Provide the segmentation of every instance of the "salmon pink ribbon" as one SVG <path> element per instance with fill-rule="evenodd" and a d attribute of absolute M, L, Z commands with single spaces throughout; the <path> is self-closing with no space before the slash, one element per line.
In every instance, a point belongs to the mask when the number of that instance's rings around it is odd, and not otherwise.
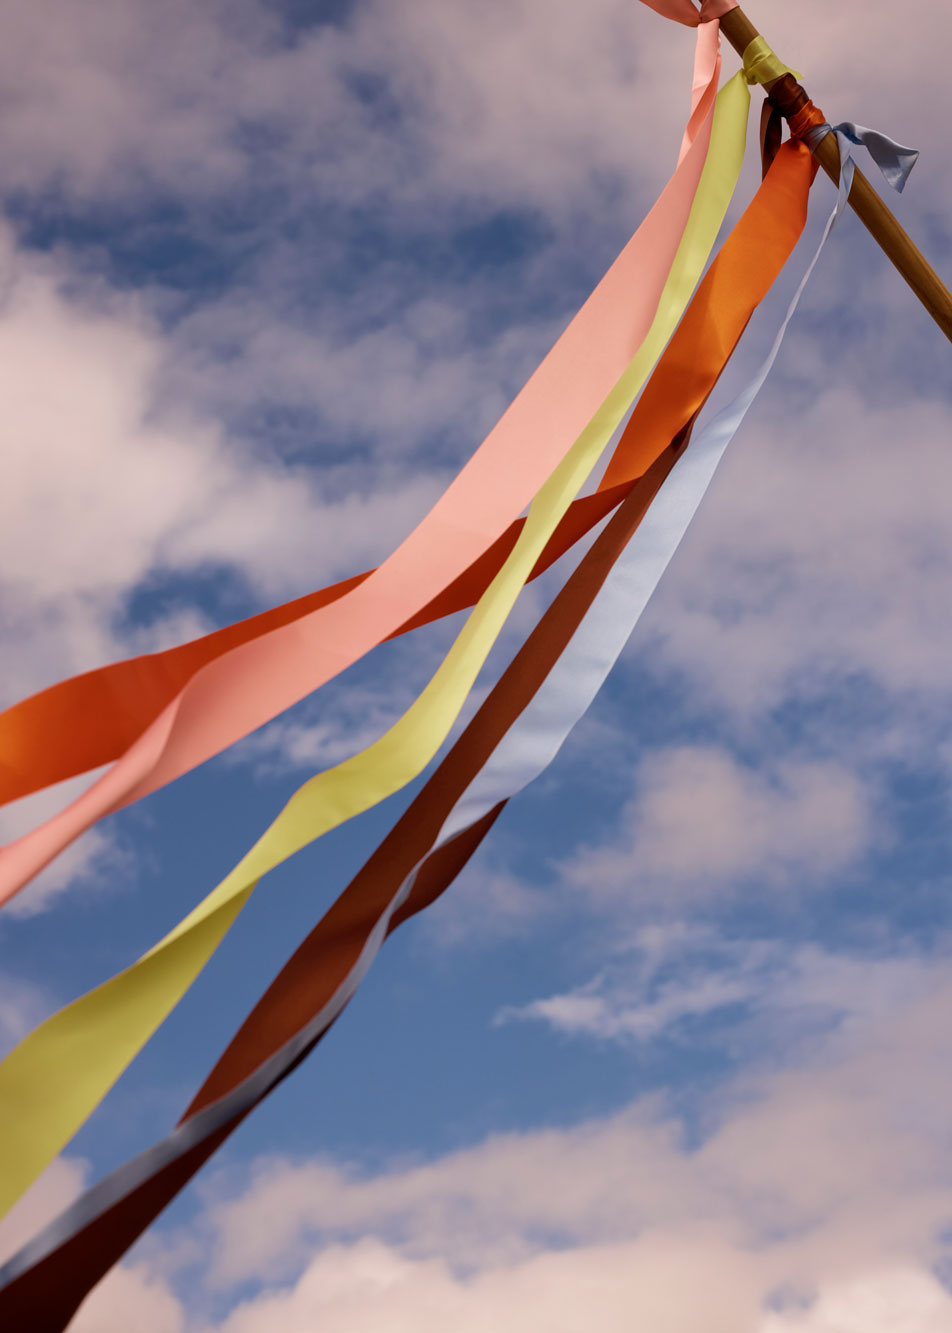
<path fill-rule="evenodd" d="M 700 9 L 690 0 L 642 0 L 646 5 L 665 17 L 689 26 L 696 27 L 703 23 L 714 21 L 731 10 L 738 7 L 738 0 L 702 0 Z"/>

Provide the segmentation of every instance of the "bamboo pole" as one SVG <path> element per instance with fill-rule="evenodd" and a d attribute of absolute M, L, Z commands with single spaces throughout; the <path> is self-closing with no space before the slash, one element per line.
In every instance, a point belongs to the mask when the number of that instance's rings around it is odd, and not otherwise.
<path fill-rule="evenodd" d="M 849 198 L 849 204 L 950 341 L 952 341 L 952 295 L 863 173 L 856 168 Z M 720 17 L 721 32 L 742 57 L 747 46 L 760 34 L 741 9 L 737 7 Z M 766 85 L 766 91 L 786 117 L 791 115 L 809 100 L 805 91 L 792 75 Z M 814 155 L 835 184 L 839 181 L 840 159 L 836 136 L 828 132 L 813 150 Z"/>

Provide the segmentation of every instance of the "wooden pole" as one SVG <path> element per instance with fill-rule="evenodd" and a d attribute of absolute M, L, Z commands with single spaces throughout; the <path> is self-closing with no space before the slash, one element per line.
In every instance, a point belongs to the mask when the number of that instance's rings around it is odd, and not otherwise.
<path fill-rule="evenodd" d="M 950 341 L 952 341 L 952 295 L 863 173 L 856 168 L 849 198 L 849 204 Z M 720 18 L 721 32 L 741 56 L 749 45 L 759 34 L 741 8 L 734 8 Z M 790 115 L 809 100 L 805 91 L 790 74 L 766 86 L 766 91 L 786 117 Z M 829 132 L 813 149 L 814 155 L 835 184 L 839 182 L 840 160 L 836 136 Z"/>

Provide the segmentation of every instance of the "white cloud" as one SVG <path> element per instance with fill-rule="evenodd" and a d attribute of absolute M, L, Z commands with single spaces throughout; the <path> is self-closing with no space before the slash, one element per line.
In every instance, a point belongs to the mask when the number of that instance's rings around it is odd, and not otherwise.
<path fill-rule="evenodd" d="M 4 1056 L 28 1031 L 45 1018 L 55 1006 L 53 996 L 43 987 L 20 977 L 0 974 L 0 1059 Z"/>
<path fill-rule="evenodd" d="M 888 402 L 866 401 L 849 389 L 836 389 L 794 412 L 795 392 L 775 394 L 770 417 L 753 421 L 712 489 L 709 503 L 688 535 L 673 572 L 643 622 L 651 647 L 645 660 L 667 670 L 673 664 L 689 676 L 697 696 L 756 718 L 791 696 L 808 700 L 861 681 L 899 696 L 918 693 L 948 702 L 950 637 L 944 609 L 952 576 L 949 435 L 952 419 L 949 406 L 935 399 L 910 399 L 904 391 Z"/>
<path fill-rule="evenodd" d="M 708 1102 L 699 1144 L 689 1144 L 679 1121 L 659 1100 L 646 1099 L 618 1115 L 569 1128 L 510 1133 L 438 1158 L 367 1173 L 325 1161 L 262 1160 L 237 1193 L 225 1171 L 206 1188 L 207 1212 L 197 1232 L 211 1266 L 204 1279 L 222 1302 L 231 1288 L 263 1283 L 217 1326 L 232 1333 L 323 1324 L 345 1333 L 380 1326 L 426 1330 L 431 1327 L 578 1328 L 594 1317 L 606 1328 L 640 1326 L 690 1333 L 700 1326 L 739 1333 L 838 1333 L 881 1329 L 945 1330 L 950 1298 L 930 1274 L 952 1204 L 945 1105 L 952 1090 L 946 1020 L 951 987 L 942 969 L 933 965 L 912 988 L 895 987 L 874 1023 L 854 1024 L 801 1050 L 793 1068 L 745 1072 Z M 860 1009 L 858 971 L 849 984 Z"/>
<path fill-rule="evenodd" d="M 952 1333 L 952 1301 L 949 1294 L 930 1273 L 911 1267 L 896 1267 L 884 1271 L 864 1274 L 831 1286 L 821 1294 L 809 1310 L 791 1313 L 773 1313 L 767 1317 L 758 1333 Z"/>
<path fill-rule="evenodd" d="M 557 23 L 541 0 L 489 4 L 477 23 L 465 6 L 415 0 L 397 16 L 386 3 L 359 4 L 345 27 L 319 26 L 288 41 L 265 4 L 196 8 L 179 2 L 156 12 L 143 4 L 79 3 L 54 26 L 39 9 L 24 9 L 8 1 L 2 8 L 9 38 L 2 69 L 11 104 L 1 141 L 10 161 L 10 182 L 32 190 L 54 184 L 86 196 L 100 190 L 113 198 L 154 186 L 201 195 L 247 185 L 255 168 L 299 188 L 316 177 L 349 202 L 388 191 L 418 197 L 438 183 L 471 193 L 506 190 L 518 200 L 558 197 L 570 180 L 593 167 L 630 170 L 633 156 L 652 161 L 651 145 L 637 146 L 626 129 L 634 95 L 645 110 L 655 101 L 655 126 L 675 134 L 685 109 L 655 97 L 674 75 L 690 67 L 691 35 L 673 32 L 646 57 L 645 39 L 657 34 L 648 16 L 612 0 L 598 0 L 583 16 L 565 5 Z M 368 105 L 366 90 L 376 80 L 387 94 L 389 116 Z M 270 159 L 255 151 L 253 131 L 270 136 Z"/>
<path fill-rule="evenodd" d="M 630 940 L 617 939 L 609 962 L 588 982 L 569 991 L 500 1010 L 496 1023 L 534 1019 L 565 1035 L 644 1045 L 666 1039 L 711 1050 L 720 1046 L 766 1053 L 753 1060 L 773 1059 L 779 1049 L 788 1062 L 800 1042 L 815 1042 L 817 1035 L 851 1037 L 935 986 L 935 969 L 914 952 L 850 953 L 784 939 L 727 938 L 704 924 L 683 931 L 669 924 L 641 927 Z M 658 935 L 666 937 L 659 949 Z"/>
<path fill-rule="evenodd" d="M 580 847 L 559 869 L 567 882 L 596 900 L 664 885 L 666 894 L 703 898 L 726 886 L 737 886 L 752 879 L 806 885 L 842 870 L 866 850 L 871 836 L 870 795 L 854 773 L 832 762 L 799 760 L 788 756 L 753 770 L 717 747 L 677 746 L 647 754 L 638 769 L 636 794 L 623 807 L 616 831 L 601 845 Z"/>
<path fill-rule="evenodd" d="M 54 186 L 91 197 L 99 190 L 114 194 L 141 187 L 143 175 L 201 190 L 213 182 L 219 188 L 241 174 L 244 156 L 228 143 L 228 120 L 221 106 L 222 78 L 210 78 L 220 60 L 241 46 L 227 35 L 221 6 L 201 9 L 178 2 L 160 12 L 114 0 L 87 0 L 58 14 L 51 23 L 49 6 L 22 6 L 7 0 L 1 8 L 10 40 L 4 45 L 3 78 L 10 92 L 9 114 L 4 125 L 3 146 L 10 168 L 9 185 L 32 189 Z M 242 5 L 245 19 L 254 14 L 254 6 Z"/>
<path fill-rule="evenodd" d="M 395 1333 L 433 1333 L 451 1327 L 469 1333 L 491 1326 L 503 1333 L 571 1333 L 595 1323 L 610 1333 L 627 1333 L 634 1321 L 646 1321 L 654 1333 L 685 1333 L 703 1319 L 712 1333 L 736 1333 L 749 1324 L 753 1306 L 745 1282 L 747 1264 L 739 1256 L 714 1245 L 671 1245 L 661 1238 L 634 1245 L 593 1247 L 535 1256 L 512 1266 L 489 1269 L 463 1279 L 438 1260 L 409 1260 L 379 1242 L 367 1240 L 350 1247 L 334 1247 L 312 1263 L 292 1291 L 266 1296 L 235 1311 L 221 1326 L 222 1333 L 259 1333 L 279 1326 L 291 1333 L 312 1329 L 319 1323 L 342 1333 L 368 1333 L 383 1326 Z M 684 1264 L 690 1267 L 692 1282 L 683 1283 Z"/>
<path fill-rule="evenodd" d="M 262 1162 L 245 1194 L 212 1205 L 214 1271 L 220 1283 L 258 1277 L 272 1281 L 301 1259 L 310 1238 L 355 1238 L 369 1230 L 417 1256 L 441 1256 L 459 1267 L 517 1262 L 558 1237 L 562 1244 L 603 1243 L 637 1235 L 726 1228 L 732 1243 L 766 1245 L 786 1274 L 766 1264 L 772 1285 L 798 1277 L 797 1265 L 807 1263 L 824 1279 L 839 1256 L 874 1258 L 890 1247 L 929 1245 L 952 1199 L 945 1156 L 946 1131 L 939 1108 L 950 1081 L 944 1067 L 930 1067 L 948 1045 L 941 1027 L 949 982 L 937 973 L 924 995 L 896 1006 L 884 1021 L 813 1046 L 809 1061 L 799 1068 L 763 1075 L 744 1073 L 732 1095 L 712 1102 L 703 1146 L 687 1149 L 679 1124 L 648 1102 L 614 1118 L 573 1128 L 503 1136 L 435 1161 L 366 1177 L 325 1163 Z M 893 1050 L 899 1066 L 883 1058 Z"/>
<path fill-rule="evenodd" d="M 503 1008 L 497 1017 L 497 1023 L 516 1019 L 541 1020 L 565 1035 L 585 1035 L 604 1040 L 650 1040 L 681 1024 L 684 1020 L 708 1016 L 729 1006 L 749 1003 L 753 997 L 750 978 L 708 973 L 699 977 L 679 980 L 664 988 L 659 996 L 645 1002 L 638 994 L 610 984 L 604 975 L 573 991 L 534 1001 L 517 1008 Z"/>
<path fill-rule="evenodd" d="M 129 593 L 154 571 L 195 572 L 209 565 L 224 566 L 257 589 L 309 591 L 317 579 L 300 582 L 300 569 L 320 570 L 325 577 L 366 567 L 396 542 L 436 490 L 432 479 L 421 478 L 325 504 L 316 485 L 302 472 L 266 464 L 224 438 L 217 426 L 155 403 L 156 383 L 165 352 L 164 339 L 133 301 L 107 293 L 68 291 L 70 270 L 57 261 L 28 256 L 5 231 L 2 237 L 6 280 L 0 314 L 0 380 L 5 406 L 6 484 L 0 497 L 0 555 L 9 646 L 5 658 L 5 689 L 11 699 L 42 683 L 117 655 L 126 644 L 114 625 Z M 177 611 L 155 641 L 202 624 Z M 128 638 L 140 649 L 143 633 L 133 631 Z"/>
<path fill-rule="evenodd" d="M 624 1245 L 583 1248 L 535 1257 L 523 1263 L 461 1279 L 439 1261 L 411 1261 L 378 1241 L 366 1240 L 349 1247 L 335 1246 L 313 1261 L 294 1288 L 265 1296 L 239 1307 L 220 1327 L 222 1333 L 263 1333 L 278 1326 L 289 1333 L 308 1333 L 319 1323 L 337 1333 L 369 1333 L 383 1325 L 394 1333 L 435 1333 L 450 1326 L 468 1333 L 494 1326 L 502 1333 L 571 1333 L 595 1323 L 607 1330 L 626 1333 L 633 1325 L 650 1328 L 653 1333 L 693 1333 L 700 1327 L 719 1333 L 948 1333 L 952 1326 L 952 1298 L 926 1270 L 910 1266 L 864 1275 L 821 1291 L 814 1305 L 804 1313 L 758 1317 L 753 1263 L 717 1242 L 659 1237 Z"/>
<path fill-rule="evenodd" d="M 185 1333 L 190 1326 L 183 1304 L 162 1279 L 150 1272 L 144 1264 L 131 1263 L 118 1266 L 96 1287 L 70 1324 L 71 1333 L 128 1333 L 129 1328 L 135 1328 L 137 1333 Z"/>
<path fill-rule="evenodd" d="M 671 1333 L 693 1333 L 700 1326 L 732 1333 L 946 1333 L 951 1301 L 930 1270 L 943 1257 L 943 1234 L 952 1205 L 947 1115 L 952 1079 L 947 1016 L 952 990 L 945 968 L 922 965 L 916 985 L 886 985 L 875 1022 L 854 1023 L 801 1049 L 789 1068 L 748 1069 L 710 1098 L 690 1141 L 681 1122 L 661 1098 L 647 1098 L 616 1114 L 574 1126 L 502 1134 L 443 1156 L 368 1171 L 327 1160 L 262 1159 L 252 1170 L 225 1168 L 205 1184 L 205 1212 L 100 1286 L 76 1326 L 98 1332 L 134 1325 L 153 1333 L 260 1333 L 279 1325 L 293 1333 L 320 1324 L 339 1333 L 367 1333 L 378 1326 L 424 1333 L 432 1328 L 577 1329 L 594 1320 L 606 1328 L 649 1327 Z M 78 1164 L 60 1163 L 50 1177 L 36 1222 L 76 1191 L 85 1172 Z M 826 987 L 863 1010 L 860 969 Z M 792 994 L 835 970 L 822 960 L 778 987 Z M 644 941 L 658 958 L 675 945 L 669 937 Z"/>
<path fill-rule="evenodd" d="M 125 1333 L 132 1327 L 139 1333 L 186 1333 L 185 1309 L 160 1274 L 152 1272 L 145 1263 L 121 1264 L 113 1269 L 94 1290 L 69 1327 L 77 1333 Z M 61 1157 L 54 1160 L 0 1222 L 0 1262 L 4 1261 L 77 1198 L 89 1182 L 89 1163 L 80 1159 Z"/>
<path fill-rule="evenodd" d="M 269 175 L 309 184 L 318 173 L 346 198 L 453 190 L 559 205 L 588 174 L 657 172 L 655 141 L 676 143 L 686 98 L 669 96 L 672 87 L 684 89 L 693 35 L 621 0 L 596 0 L 585 8 L 536 0 L 486 4 L 477 21 L 467 4 L 414 0 L 397 10 L 379 0 L 357 4 L 344 26 L 319 26 L 288 39 L 272 9 L 261 3 L 162 6 L 83 0 L 52 24 L 43 5 L 24 7 L 6 0 L 1 10 L 8 39 L 0 69 L 9 97 L 1 142 L 11 182 L 34 191 L 48 187 L 117 197 L 140 190 L 145 182 L 199 195 L 235 188 L 266 161 Z M 950 16 L 935 0 L 909 0 L 900 34 L 886 12 L 845 0 L 831 13 L 817 0 L 805 0 L 794 17 L 781 8 L 769 15 L 770 41 L 808 71 L 810 85 L 832 114 L 870 121 L 879 117 L 899 138 L 918 128 L 940 179 L 948 151 L 939 128 L 942 41 Z M 269 134 L 270 161 L 255 149 L 252 129 Z M 375 80 L 385 93 L 383 114 L 367 100 Z M 837 58 L 847 43 L 862 55 L 852 63 Z"/>

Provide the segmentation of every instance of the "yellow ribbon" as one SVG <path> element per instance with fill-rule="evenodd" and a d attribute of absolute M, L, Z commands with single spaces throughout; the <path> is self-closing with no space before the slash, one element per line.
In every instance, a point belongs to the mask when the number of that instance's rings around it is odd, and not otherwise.
<path fill-rule="evenodd" d="M 305 783 L 235 869 L 176 927 L 133 965 L 60 1010 L 25 1038 L 0 1065 L 0 1215 L 8 1209 L 79 1128 L 205 966 L 260 878 L 313 840 L 399 790 L 421 772 L 443 743 L 540 552 L 597 462 L 675 328 L 708 259 L 736 184 L 744 154 L 749 96 L 743 74 L 736 75 L 718 94 L 709 151 L 689 218 L 648 336 L 607 399 L 533 500 L 525 526 L 511 554 L 470 615 L 442 664 L 409 710 L 375 744 Z"/>
<path fill-rule="evenodd" d="M 743 69 L 748 83 L 770 84 L 790 72 L 798 81 L 803 77 L 779 60 L 766 40 L 761 36 L 756 36 L 743 51 Z"/>

